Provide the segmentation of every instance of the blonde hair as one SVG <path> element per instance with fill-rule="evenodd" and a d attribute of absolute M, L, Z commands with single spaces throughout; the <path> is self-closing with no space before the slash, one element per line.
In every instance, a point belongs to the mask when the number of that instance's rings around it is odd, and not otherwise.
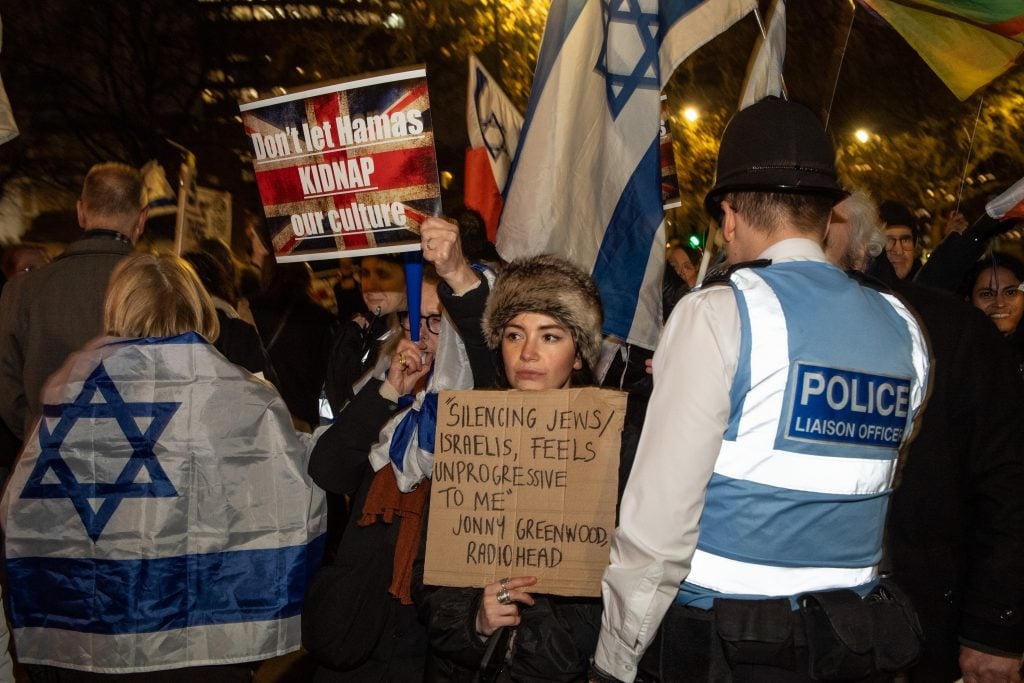
<path fill-rule="evenodd" d="M 104 325 L 108 334 L 123 337 L 167 337 L 194 330 L 212 343 L 219 334 L 219 323 L 213 303 L 190 265 L 178 256 L 140 253 L 125 258 L 113 271 L 107 292 L 104 309 Z"/>

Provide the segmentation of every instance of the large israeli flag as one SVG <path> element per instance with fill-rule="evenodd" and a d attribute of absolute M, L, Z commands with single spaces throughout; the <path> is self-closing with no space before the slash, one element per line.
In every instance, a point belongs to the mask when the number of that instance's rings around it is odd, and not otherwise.
<path fill-rule="evenodd" d="M 605 314 L 604 333 L 653 349 L 661 327 L 660 287 L 665 258 L 659 160 L 660 90 L 683 59 L 753 9 L 756 0 L 553 0 L 550 10 L 519 148 L 508 187 L 497 242 L 498 252 L 506 259 L 545 253 L 560 254 L 592 272 L 600 291 Z"/>
<path fill-rule="evenodd" d="M 229 362 L 199 336 L 193 333 L 176 337 L 138 340 L 100 339 L 69 359 L 43 390 L 43 415 L 15 466 L 0 505 L 5 535 L 11 620 L 19 661 L 95 672 L 124 673 L 258 660 L 296 650 L 300 644 L 300 612 L 307 581 L 319 562 L 325 523 L 323 496 L 306 475 L 307 445 L 295 433 L 285 404 L 271 387 Z"/>

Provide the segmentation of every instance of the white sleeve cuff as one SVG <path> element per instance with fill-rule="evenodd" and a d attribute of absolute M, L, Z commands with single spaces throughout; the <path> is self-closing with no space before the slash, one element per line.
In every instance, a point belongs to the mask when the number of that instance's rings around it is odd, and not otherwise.
<path fill-rule="evenodd" d="M 594 664 L 604 672 L 626 683 L 632 683 L 636 677 L 638 664 L 642 653 L 637 652 L 623 643 L 608 631 L 602 628 L 594 657 Z"/>

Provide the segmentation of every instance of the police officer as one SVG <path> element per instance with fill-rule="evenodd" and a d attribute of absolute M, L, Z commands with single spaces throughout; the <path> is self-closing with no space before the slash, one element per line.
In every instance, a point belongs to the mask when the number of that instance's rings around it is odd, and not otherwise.
<path fill-rule="evenodd" d="M 886 508 L 898 454 L 927 390 L 928 356 L 922 334 L 912 315 L 894 297 L 862 286 L 826 261 L 821 245 L 833 204 L 846 194 L 837 181 L 832 145 L 818 119 L 804 106 L 768 97 L 735 115 L 722 137 L 715 184 L 705 200 L 706 210 L 720 222 L 733 266 L 718 287 L 708 284 L 681 300 L 666 325 L 653 359 L 654 388 L 603 581 L 604 613 L 591 679 L 634 681 L 641 658 L 662 625 L 656 656 L 647 659 L 664 681 L 806 681 L 811 677 L 874 680 L 874 659 L 889 661 L 873 650 L 861 598 L 875 590 Z"/>

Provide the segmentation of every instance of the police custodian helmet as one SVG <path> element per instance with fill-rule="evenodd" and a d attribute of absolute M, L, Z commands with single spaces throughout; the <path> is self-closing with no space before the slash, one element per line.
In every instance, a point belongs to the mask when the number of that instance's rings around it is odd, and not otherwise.
<path fill-rule="evenodd" d="M 717 162 L 715 183 L 705 198 L 705 208 L 711 216 L 720 221 L 722 216 L 720 203 L 725 194 L 734 191 L 758 191 L 820 194 L 831 197 L 837 202 L 849 195 L 839 183 L 835 167 L 835 153 L 830 139 L 816 115 L 802 105 L 770 96 L 738 112 L 728 124 L 722 138 Z"/>

